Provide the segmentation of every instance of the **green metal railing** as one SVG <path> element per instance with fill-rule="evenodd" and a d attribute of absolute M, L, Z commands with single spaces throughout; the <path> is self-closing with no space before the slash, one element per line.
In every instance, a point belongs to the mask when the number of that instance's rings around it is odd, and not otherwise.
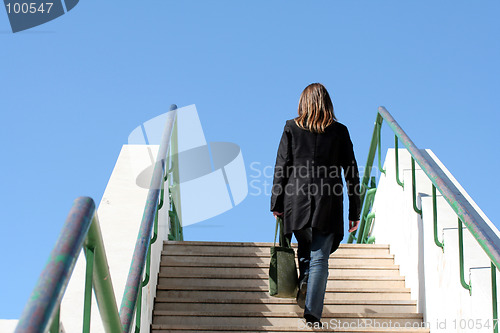
<path fill-rule="evenodd" d="M 174 104 L 167 115 L 167 119 L 154 170 L 144 212 L 120 311 L 118 309 L 114 292 L 94 201 L 90 198 L 84 197 L 76 199 L 54 248 L 51 253 L 49 260 L 41 274 L 19 320 L 15 333 L 58 333 L 60 321 L 60 304 L 82 247 L 86 258 L 86 269 L 84 298 L 83 333 L 90 332 L 92 289 L 96 298 L 104 329 L 109 333 L 130 333 L 134 314 L 136 314 L 136 332 L 140 332 L 142 289 L 150 282 L 151 246 L 158 239 L 158 214 L 164 203 L 164 185 L 168 180 L 170 162 L 168 151 L 173 128 L 176 121 L 176 108 Z M 182 240 L 182 228 L 169 190 L 170 209 L 168 213 L 170 219 L 169 232 L 169 239 Z M 172 139 L 172 144 L 177 145 L 176 137 Z"/>
<path fill-rule="evenodd" d="M 458 197 L 434 169 L 388 111 L 383 107 L 379 107 L 375 123 L 365 170 L 361 184 L 361 200 L 364 208 L 372 205 L 373 199 L 369 194 L 376 192 L 374 187 L 369 188 L 368 185 L 376 151 L 378 150 L 378 166 L 380 171 L 384 173 L 381 163 L 381 126 L 384 119 L 395 134 L 396 182 L 404 188 L 404 184 L 399 180 L 399 164 L 398 141 L 402 142 L 411 156 L 412 176 L 412 188 L 413 210 L 422 217 L 422 208 L 417 207 L 417 196 L 415 166 L 415 161 L 432 183 L 434 238 L 434 243 L 444 251 L 444 242 L 439 241 L 437 233 L 437 212 L 436 189 L 439 191 L 457 215 L 458 220 L 459 255 L 460 277 L 461 285 L 472 294 L 471 282 L 466 283 L 464 275 L 463 240 L 463 223 L 491 260 L 491 273 L 494 332 L 498 332 L 496 321 L 498 317 L 497 306 L 496 269 L 500 268 L 500 240 L 493 230 L 483 221 L 475 219 Z M 359 230 L 358 243 L 368 243 L 368 230 L 370 226 L 369 218 L 361 219 Z M 348 244 L 356 238 L 356 230 L 349 235 Z M 371 217 L 375 214 L 371 213 L 366 215 Z"/>
<path fill-rule="evenodd" d="M 96 214 L 94 201 L 86 196 L 76 199 L 64 225 L 60 235 L 45 267 L 18 322 L 15 332 L 45 332 L 50 327 L 50 333 L 59 333 L 59 313 L 61 300 L 80 252 L 83 247 L 87 261 L 87 268 L 85 282 L 84 318 L 83 327 L 83 332 L 90 332 L 91 291 L 93 287 L 97 299 L 104 327 L 107 332 L 122 332 L 122 327 L 119 316 L 103 243 L 98 219 Z"/>
<path fill-rule="evenodd" d="M 376 193 L 376 189 L 375 180 L 373 176 L 370 187 L 366 192 L 365 200 L 363 202 L 363 206 L 361 215 L 360 219 L 359 236 L 357 239 L 354 232 L 349 234 L 348 243 L 352 243 L 353 240 L 355 240 L 359 243 L 372 243 L 376 240 L 372 237 L 368 237 L 369 232 L 371 227 L 371 223 L 376 215 L 371 211 Z"/>

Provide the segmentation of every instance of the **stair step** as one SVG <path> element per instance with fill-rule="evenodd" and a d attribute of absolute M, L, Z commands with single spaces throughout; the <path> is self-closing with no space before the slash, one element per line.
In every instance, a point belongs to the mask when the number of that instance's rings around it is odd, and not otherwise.
<path fill-rule="evenodd" d="M 196 261 L 182 260 L 182 258 L 171 256 L 168 260 L 164 254 L 164 257 L 161 261 L 161 266 L 184 267 L 217 267 L 240 268 L 269 268 L 269 258 L 266 260 L 247 260 L 243 259 L 232 262 L 224 260 L 213 260 L 215 261 L 207 260 L 206 262 L 200 261 Z M 396 265 L 392 262 L 388 264 L 384 264 L 380 262 L 376 262 L 372 264 L 366 261 L 356 262 L 331 260 L 333 261 L 329 261 L 329 268 L 375 268 L 375 269 L 379 268 L 398 269 L 400 265 Z"/>
<path fill-rule="evenodd" d="M 162 263 L 167 265 L 186 266 L 197 266 L 223 264 L 229 265 L 234 264 L 241 264 L 243 263 L 251 265 L 260 264 L 268 266 L 270 261 L 270 256 L 268 255 L 262 257 L 252 256 L 214 256 L 191 254 L 193 255 L 173 255 L 164 250 L 163 254 Z M 394 264 L 394 256 L 386 254 L 378 256 L 362 254 L 340 255 L 333 254 L 329 259 L 329 265 L 339 264 L 342 265 L 354 264 L 377 265 L 390 265 Z"/>
<path fill-rule="evenodd" d="M 166 266 L 162 264 L 160 268 L 161 275 L 169 270 L 172 277 L 181 277 L 193 274 L 218 274 L 220 277 L 233 275 L 236 273 L 246 276 L 256 274 L 268 274 L 269 266 L 255 267 L 239 267 L 239 265 L 231 265 L 231 267 L 204 267 Z M 350 266 L 346 265 L 340 266 L 333 265 L 333 267 L 329 267 L 329 274 L 336 276 L 399 276 L 399 266 L 395 265 L 385 266 L 360 266 L 354 265 Z"/>
<path fill-rule="evenodd" d="M 336 332 L 351 333 L 390 333 L 394 332 L 409 333 L 430 333 L 430 328 L 396 328 L 356 327 L 336 328 L 333 326 L 321 328 L 313 328 L 305 327 L 305 324 L 302 323 L 296 326 L 282 326 L 278 327 L 272 326 L 242 326 L 232 327 L 228 326 L 224 327 L 207 325 L 203 326 L 183 325 L 152 325 L 152 333 L 169 333 L 173 332 L 192 333 L 207 333 L 220 332 L 229 333 L 252 332 L 282 333 L 285 332 L 289 333 L 296 332 L 332 332 L 333 328 Z"/>
<path fill-rule="evenodd" d="M 417 302 L 411 299 L 411 290 L 405 287 L 405 279 L 400 275 L 399 266 L 394 264 L 394 256 L 390 254 L 388 245 L 372 244 L 341 244 L 339 248 L 329 259 L 329 273 L 322 322 L 327 325 L 322 329 L 306 327 L 302 318 L 303 310 L 296 303 L 294 298 L 276 298 L 268 295 L 268 275 L 271 243 L 231 242 L 166 241 L 163 248 L 153 316 L 152 333 L 167 332 L 277 332 L 331 331 L 340 332 L 430 332 L 428 328 L 422 328 L 423 315 L 417 312 Z M 297 250 L 296 244 L 292 246 Z"/>
<path fill-rule="evenodd" d="M 201 279 L 233 279 L 256 280 L 268 280 L 270 274 L 264 273 L 260 273 L 248 275 L 240 274 L 235 270 L 234 274 L 229 274 L 222 276 L 218 274 L 202 274 L 195 272 L 189 275 L 181 276 L 172 269 L 166 269 L 158 274 L 160 278 L 183 278 L 190 279 L 188 278 Z M 405 278 L 399 275 L 379 276 L 343 276 L 329 275 L 327 280 L 338 280 L 361 281 L 403 281 L 404 283 Z"/>
<path fill-rule="evenodd" d="M 274 312 L 278 313 L 291 312 L 301 312 L 302 310 L 296 303 L 294 299 L 287 299 L 265 302 L 248 302 L 243 299 L 237 300 L 205 299 L 167 299 L 165 303 L 157 299 L 155 307 L 155 315 L 161 314 L 160 311 L 185 311 L 229 313 L 230 312 L 243 312 L 247 313 L 254 312 Z M 324 305 L 324 312 L 341 313 L 358 313 L 362 312 L 385 313 L 416 313 L 416 301 L 406 300 L 394 301 L 396 300 L 368 301 L 335 301 L 327 300 Z"/>
<path fill-rule="evenodd" d="M 227 274 L 223 276 L 219 274 L 202 274 L 195 271 L 187 275 L 183 276 L 178 273 L 176 273 L 174 268 L 169 269 L 165 269 L 157 275 L 161 278 L 175 278 L 198 279 L 232 279 L 255 280 L 265 280 L 267 281 L 269 277 L 269 273 L 259 273 L 248 275 L 242 274 L 238 274 L 239 270 L 235 270 L 232 274 Z M 328 275 L 328 280 L 338 280 L 361 281 L 403 281 L 406 279 L 402 276 L 398 275 L 376 276 L 355 276 L 357 275 L 349 276 L 344 276 Z"/>
<path fill-rule="evenodd" d="M 302 318 L 303 312 L 240 312 L 236 311 L 228 312 L 200 311 L 154 311 L 153 321 L 153 325 L 195 325 L 199 327 L 206 325 L 217 325 L 221 327 L 227 326 L 231 327 L 246 326 L 293 326 L 300 327 L 301 323 L 303 324 Z M 341 313 L 323 312 L 322 322 L 328 322 L 335 321 L 347 325 L 359 326 L 363 325 L 368 326 L 381 325 L 416 325 L 422 322 L 423 318 L 421 314 L 413 313 Z"/>
<path fill-rule="evenodd" d="M 157 288 L 159 290 L 192 290 L 215 291 L 268 291 L 268 286 L 240 286 L 236 287 L 224 286 L 200 286 L 200 287 L 184 285 L 180 286 L 176 286 L 158 285 Z M 349 288 L 343 288 L 327 287 L 326 292 L 345 293 L 360 292 L 364 293 L 368 292 L 379 293 L 395 293 L 410 292 L 410 289 L 406 288 L 359 288 L 355 287 Z"/>
<path fill-rule="evenodd" d="M 163 299 L 189 298 L 212 299 L 253 299 L 264 302 L 269 299 L 277 299 L 277 298 L 269 296 L 268 290 L 243 291 L 217 290 L 208 291 L 202 290 L 194 290 L 188 287 L 183 289 L 169 290 L 158 290 L 156 301 L 160 301 Z M 399 287 L 397 292 L 367 292 L 366 289 L 358 290 L 351 292 L 341 292 L 343 289 L 328 289 L 325 298 L 325 302 L 330 300 L 334 301 L 359 300 L 410 300 L 411 294 L 409 289 L 400 289 Z"/>
<path fill-rule="evenodd" d="M 198 246 L 212 246 L 221 247 L 225 246 L 234 247 L 249 247 L 253 248 L 258 247 L 268 247 L 274 244 L 271 242 L 230 242 L 208 241 L 174 241 L 166 240 L 163 245 L 178 245 L 185 246 L 189 245 Z M 339 249 L 389 249 L 389 244 L 359 244 L 355 243 L 351 244 L 343 243 L 339 245 Z M 292 243 L 292 247 L 297 247 L 297 243 Z"/>
<path fill-rule="evenodd" d="M 268 276 L 257 278 L 252 278 L 233 276 L 227 276 L 223 278 L 206 278 L 202 276 L 194 277 L 165 277 L 160 274 L 158 284 L 168 286 L 182 286 L 184 285 L 192 287 L 212 286 L 229 287 L 234 288 L 244 286 L 260 286 L 269 287 Z M 334 278 L 330 278 L 327 283 L 327 287 L 335 287 L 340 288 L 347 287 L 398 288 L 404 288 L 405 284 L 404 280 L 388 279 L 383 278 L 379 279 L 372 278 L 370 279 L 340 279 L 342 278 L 337 276 Z"/>
<path fill-rule="evenodd" d="M 163 252 L 168 255 L 181 255 L 190 256 L 194 255 L 203 256 L 241 256 L 264 257 L 270 257 L 270 246 L 254 247 L 228 246 L 222 247 L 218 246 L 200 245 L 174 245 L 167 243 L 163 247 Z M 351 248 L 340 248 L 331 256 L 339 255 L 337 256 L 346 255 L 369 255 L 373 256 L 389 254 L 389 248 L 359 248 L 353 247 Z"/>
<path fill-rule="evenodd" d="M 296 300 L 291 298 L 266 297 L 261 299 L 239 298 L 226 299 L 216 298 L 187 298 L 179 299 L 168 297 L 157 297 L 156 301 L 159 303 L 167 303 L 171 302 L 180 303 L 209 303 L 232 304 L 296 304 Z M 416 305 L 416 301 L 412 300 L 349 300 L 351 299 L 341 300 L 325 299 L 324 304 L 384 304 L 407 305 Z"/>

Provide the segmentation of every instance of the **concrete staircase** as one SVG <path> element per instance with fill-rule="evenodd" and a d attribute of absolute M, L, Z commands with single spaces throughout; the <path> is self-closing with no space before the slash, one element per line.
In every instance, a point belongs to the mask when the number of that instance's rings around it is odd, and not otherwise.
<path fill-rule="evenodd" d="M 151 331 L 156 333 L 165 332 L 291 332 L 318 331 L 318 329 L 306 328 L 302 318 L 303 310 L 296 303 L 295 299 L 283 299 L 270 297 L 268 293 L 268 269 L 271 243 L 201 242 L 186 241 L 182 242 L 168 241 L 164 243 Z M 422 315 L 416 312 L 416 301 L 410 300 L 410 290 L 405 287 L 405 280 L 399 273 L 399 267 L 395 264 L 388 245 L 371 245 L 341 244 L 340 248 L 330 257 L 330 270 L 323 314 L 324 331 L 335 332 L 430 332 L 424 328 L 387 328 L 388 324 L 392 327 L 418 326 L 423 320 Z"/>

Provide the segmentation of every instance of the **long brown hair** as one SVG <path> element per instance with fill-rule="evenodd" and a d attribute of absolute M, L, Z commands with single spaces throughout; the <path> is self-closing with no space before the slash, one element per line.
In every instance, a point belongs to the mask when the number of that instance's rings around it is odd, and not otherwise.
<path fill-rule="evenodd" d="M 294 119 L 296 124 L 301 128 L 316 133 L 323 133 L 328 126 L 337 120 L 334 113 L 333 104 L 326 88 L 321 83 L 312 83 L 305 88 L 301 94 L 298 107 L 298 116 Z"/>

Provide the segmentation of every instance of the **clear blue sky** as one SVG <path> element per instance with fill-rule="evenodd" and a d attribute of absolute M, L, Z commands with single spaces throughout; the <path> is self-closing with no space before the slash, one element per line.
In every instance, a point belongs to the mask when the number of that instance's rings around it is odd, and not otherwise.
<path fill-rule="evenodd" d="M 83 194 L 100 201 L 118 154 L 130 131 L 143 122 L 166 111 L 172 102 L 180 106 L 196 104 L 208 141 L 228 141 L 240 144 L 248 173 L 252 162 L 273 166 L 278 143 L 285 120 L 294 117 L 300 91 L 311 82 L 323 82 L 331 93 L 337 116 L 350 130 L 359 164 L 364 166 L 377 107 L 384 104 L 420 148 L 431 148 L 497 226 L 500 215 L 498 211 L 499 124 L 500 58 L 500 2 L 495 1 L 258 1 L 162 1 L 83 1 L 69 13 L 49 23 L 25 32 L 11 34 L 6 12 L 0 9 L 0 42 L 2 53 L 0 65 L 0 107 L 2 126 L 1 201 L 0 251 L 2 270 L 0 277 L 0 318 L 18 318 L 53 245 L 73 200 Z M 272 241 L 274 222 L 269 212 L 269 197 L 249 196 L 236 208 L 212 219 L 186 228 L 186 239 L 207 240 Z M 385 148 L 393 144 L 393 137 L 385 126 L 383 141 Z"/>

